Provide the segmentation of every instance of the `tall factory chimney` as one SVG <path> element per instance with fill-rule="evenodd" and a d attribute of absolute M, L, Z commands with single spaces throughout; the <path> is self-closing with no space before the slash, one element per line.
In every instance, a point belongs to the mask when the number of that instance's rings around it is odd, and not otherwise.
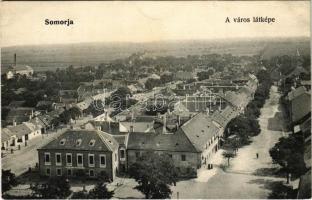
<path fill-rule="evenodd" d="M 17 56 L 16 58 L 16 52 L 14 55 L 14 66 L 16 66 L 16 62 L 17 58 L 16 60 Z"/>

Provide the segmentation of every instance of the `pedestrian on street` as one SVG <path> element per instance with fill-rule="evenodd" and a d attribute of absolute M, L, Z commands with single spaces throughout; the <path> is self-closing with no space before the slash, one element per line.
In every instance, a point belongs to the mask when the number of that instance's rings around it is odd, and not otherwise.
<path fill-rule="evenodd" d="M 259 154 L 257 152 L 256 154 L 257 160 L 259 158 Z"/>

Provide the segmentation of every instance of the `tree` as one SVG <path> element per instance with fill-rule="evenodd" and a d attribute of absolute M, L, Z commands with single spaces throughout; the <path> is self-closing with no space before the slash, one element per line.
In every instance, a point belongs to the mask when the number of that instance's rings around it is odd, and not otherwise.
<path fill-rule="evenodd" d="M 69 196 L 70 192 L 71 194 L 70 187 L 68 180 L 64 177 L 57 177 L 55 178 L 50 178 L 46 183 L 40 184 L 36 184 L 36 185 L 32 187 L 32 189 L 34 192 L 33 196 L 46 199 L 64 199 Z"/>
<path fill-rule="evenodd" d="M 298 134 L 299 133 L 295 133 L 290 135 L 286 138 L 279 138 L 279 142 L 275 144 L 275 146 L 271 148 L 269 152 L 271 157 L 272 157 L 273 162 L 278 163 L 283 169 L 286 172 L 287 180 L 289 176 L 288 174 L 291 173 L 294 177 L 298 177 L 306 172 L 306 167 L 305 165 L 303 156 L 304 152 L 304 143 L 302 135 Z"/>
<path fill-rule="evenodd" d="M 91 199 L 109 199 L 113 197 L 114 193 L 113 191 L 108 191 L 106 184 L 107 183 L 99 182 L 93 189 L 89 191 L 88 198 Z"/>
<path fill-rule="evenodd" d="M 162 84 L 163 84 L 173 81 L 173 74 L 163 74 L 162 76 L 161 74 L 160 81 Z"/>
<path fill-rule="evenodd" d="M 159 86 L 161 83 L 160 79 L 156 79 L 150 78 L 145 82 L 145 88 L 149 90 L 153 89 L 155 87 Z"/>
<path fill-rule="evenodd" d="M 205 71 L 199 72 L 197 73 L 198 79 L 199 81 L 203 80 L 211 78 L 209 77 L 214 74 L 214 71 L 211 69 L 207 70 L 209 71 Z"/>
<path fill-rule="evenodd" d="M 114 115 L 137 103 L 137 100 L 133 99 L 129 99 L 132 95 L 130 91 L 127 87 L 121 87 L 113 93 L 112 93 L 108 102 L 110 102 L 110 106 L 115 109 L 114 110 L 111 115 Z"/>
<path fill-rule="evenodd" d="M 225 151 L 225 153 L 224 151 L 222 155 L 226 158 L 227 158 L 228 162 L 228 166 L 230 166 L 230 158 L 234 158 L 235 156 L 234 152 L 232 151 Z"/>
<path fill-rule="evenodd" d="M 11 189 L 13 187 L 11 186 L 16 186 L 18 182 L 17 181 L 15 177 L 15 174 L 10 171 L 12 170 L 3 170 L 2 168 L 2 193 L 3 193 Z"/>
<path fill-rule="evenodd" d="M 76 107 L 73 107 L 68 110 L 68 111 L 72 119 L 76 119 L 80 117 L 82 114 L 80 110 Z"/>
<path fill-rule="evenodd" d="M 72 196 L 71 195 L 71 199 L 88 199 L 89 197 L 87 192 L 83 191 L 77 191 L 79 192 L 74 192 Z"/>
<path fill-rule="evenodd" d="M 156 154 L 152 152 L 147 152 L 140 157 L 137 162 L 131 165 L 129 169 L 129 173 L 130 177 L 134 178 L 139 184 L 135 188 L 144 194 L 147 199 L 152 198 L 162 199 L 165 198 L 169 198 L 172 192 L 168 185 L 174 184 L 176 183 L 177 173 L 173 161 L 169 156 L 164 154 L 160 155 Z"/>

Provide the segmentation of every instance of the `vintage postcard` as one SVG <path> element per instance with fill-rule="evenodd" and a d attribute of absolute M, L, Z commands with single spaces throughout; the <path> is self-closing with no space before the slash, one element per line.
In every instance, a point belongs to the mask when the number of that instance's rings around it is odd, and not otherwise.
<path fill-rule="evenodd" d="M 7 1 L 0 4 L 1 87 L 1 194 L 3 199 L 262 199 L 311 199 L 311 94 L 310 1 L 113 1 L 107 2 Z"/>

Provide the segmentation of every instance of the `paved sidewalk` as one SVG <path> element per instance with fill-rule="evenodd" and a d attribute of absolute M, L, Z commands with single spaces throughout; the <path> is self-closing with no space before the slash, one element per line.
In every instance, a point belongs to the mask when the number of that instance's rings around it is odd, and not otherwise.
<path fill-rule="evenodd" d="M 193 180 L 196 182 L 208 182 L 209 179 L 218 173 L 218 170 L 220 170 L 219 166 L 225 162 L 225 161 L 222 154 L 225 151 L 221 149 L 216 152 L 216 153 L 209 162 L 211 164 L 213 164 L 213 169 L 207 169 L 207 167 L 206 166 L 202 166 L 197 172 L 197 178 Z"/>

